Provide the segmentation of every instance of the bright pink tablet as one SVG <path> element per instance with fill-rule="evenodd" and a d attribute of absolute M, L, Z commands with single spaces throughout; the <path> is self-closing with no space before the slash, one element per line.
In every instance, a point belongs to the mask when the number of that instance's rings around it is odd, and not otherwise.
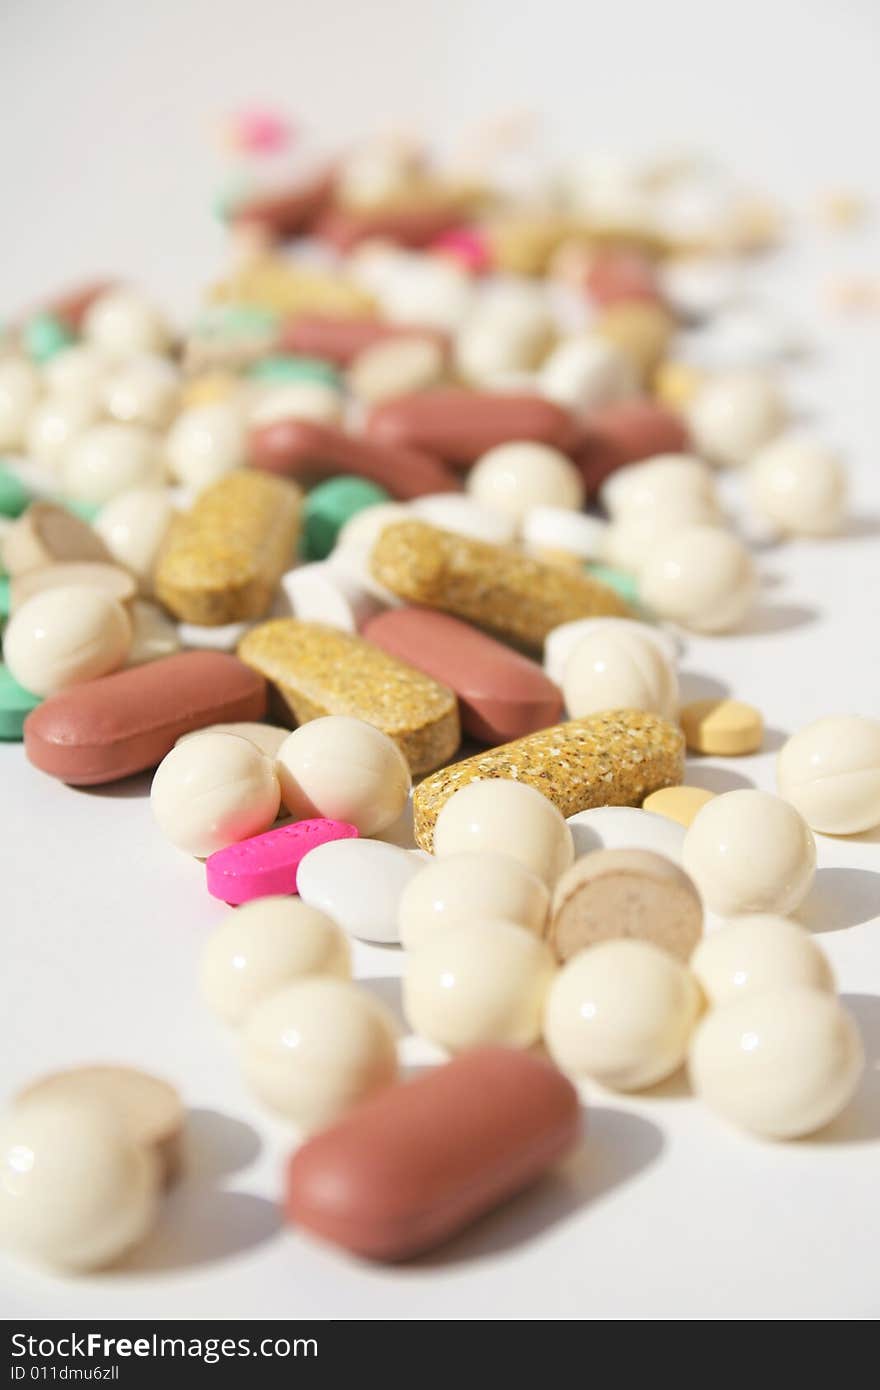
<path fill-rule="evenodd" d="M 313 849 L 329 841 L 357 837 L 359 832 L 355 826 L 345 822 L 323 818 L 295 822 L 263 833 L 217 851 L 206 859 L 207 888 L 211 895 L 231 905 L 238 905 L 256 898 L 273 895 L 291 895 L 297 892 L 297 870 L 302 859 Z"/>

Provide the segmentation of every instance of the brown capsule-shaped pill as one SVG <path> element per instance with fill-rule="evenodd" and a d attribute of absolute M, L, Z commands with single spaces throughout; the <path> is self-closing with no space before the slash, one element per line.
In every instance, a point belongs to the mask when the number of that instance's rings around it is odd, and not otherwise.
<path fill-rule="evenodd" d="M 267 705 L 266 679 L 233 656 L 211 650 L 179 653 L 78 685 L 44 701 L 24 723 L 24 744 L 28 760 L 43 771 L 73 785 L 95 785 L 114 781 L 157 765 L 183 734 L 218 723 L 257 720 L 264 716 Z"/>
<path fill-rule="evenodd" d="M 231 220 L 236 224 L 257 224 L 277 238 L 290 237 L 306 229 L 327 206 L 332 197 L 335 178 L 333 170 L 322 170 L 311 179 L 282 190 L 248 199 L 233 210 Z"/>
<path fill-rule="evenodd" d="M 345 367 L 351 364 L 360 353 L 380 342 L 407 337 L 430 338 L 438 342 L 444 349 L 448 349 L 448 339 L 439 329 L 384 322 L 375 319 L 324 315 L 300 315 L 284 323 L 279 330 L 278 346 L 281 351 L 318 358 Z"/>
<path fill-rule="evenodd" d="M 461 207 L 454 204 L 434 202 L 429 205 L 367 209 L 358 209 L 336 206 L 325 211 L 314 228 L 314 234 L 344 252 L 366 240 L 381 239 L 414 249 L 425 247 L 461 220 Z"/>
<path fill-rule="evenodd" d="M 348 1113 L 339 1123 L 308 1140 L 289 1162 L 285 1213 L 291 1222 L 361 1256 L 380 1261 L 402 1261 L 437 1246 L 539 1178 L 545 1170 L 575 1146 L 581 1134 L 581 1113 L 576 1089 L 551 1063 L 531 1052 L 485 1046 L 466 1053 L 412 1081 L 386 1088 Z"/>
<path fill-rule="evenodd" d="M 361 634 L 386 651 L 449 686 L 458 697 L 463 730 L 472 737 L 493 744 L 517 738 L 557 722 L 562 712 L 562 693 L 537 664 L 465 622 L 441 612 L 415 607 L 405 607 L 384 612 L 371 620 Z"/>
<path fill-rule="evenodd" d="M 440 459 L 415 450 L 354 437 L 337 428 L 308 421 L 291 419 L 276 421 L 253 430 L 250 437 L 250 458 L 255 467 L 309 483 L 342 474 L 360 476 L 382 486 L 395 497 L 403 501 L 429 494 L 459 490 L 458 480 Z"/>
<path fill-rule="evenodd" d="M 458 388 L 443 388 L 396 398 L 377 407 L 368 415 L 366 434 L 377 442 L 424 450 L 457 465 L 468 466 L 492 447 L 511 441 L 538 441 L 568 452 L 574 441 L 575 430 L 571 414 L 558 405 L 537 395 L 477 392 Z"/>
<path fill-rule="evenodd" d="M 591 413 L 582 428 L 580 440 L 572 455 L 581 469 L 588 491 L 593 494 L 605 479 L 618 468 L 661 454 L 686 452 L 689 446 L 687 427 L 679 416 L 663 406 L 647 400 L 615 402 Z"/>

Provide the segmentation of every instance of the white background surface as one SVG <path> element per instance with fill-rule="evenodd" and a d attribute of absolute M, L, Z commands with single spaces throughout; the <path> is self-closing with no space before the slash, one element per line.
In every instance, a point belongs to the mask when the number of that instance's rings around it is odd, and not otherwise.
<path fill-rule="evenodd" d="M 876 403 L 880 378 L 880 321 L 835 318 L 823 307 L 822 286 L 838 271 L 880 267 L 877 230 L 832 240 L 809 222 L 810 199 L 829 185 L 880 192 L 875 168 L 877 9 L 866 3 L 686 4 L 504 4 L 320 3 L 52 3 L 12 0 L 0 23 L 5 118 L 0 129 L 0 166 L 5 194 L 0 314 L 82 275 L 124 271 L 185 312 L 216 265 L 221 241 L 207 211 L 219 172 L 209 139 L 216 119 L 248 98 L 281 103 L 332 140 L 412 116 L 447 144 L 469 121 L 515 106 L 543 108 L 556 148 L 638 148 L 699 143 L 785 198 L 796 214 L 796 244 L 760 278 L 819 344 L 791 384 L 808 419 L 845 449 L 853 474 L 854 520 L 845 537 L 763 552 L 763 600 L 747 631 L 726 639 L 687 639 L 685 694 L 713 693 L 710 679 L 763 708 L 774 750 L 783 735 L 826 712 L 880 713 L 880 466 Z M 290 1137 L 250 1103 L 237 1078 L 234 1043 L 206 1016 L 193 991 L 197 953 L 224 909 L 205 895 L 202 869 L 163 843 L 149 815 L 148 778 L 93 792 L 71 790 L 29 769 L 16 745 L 0 747 L 3 1091 L 11 1093 L 35 1073 L 85 1060 L 129 1061 L 177 1081 L 194 1112 L 191 1176 L 170 1200 L 159 1231 L 122 1271 L 74 1283 L 3 1266 L 0 1307 L 9 1316 L 264 1317 L 867 1317 L 880 1312 L 876 1275 L 880 1141 L 880 924 L 880 832 L 840 841 L 819 837 L 819 876 L 804 916 L 821 937 L 864 1032 L 870 1065 L 858 1103 L 821 1137 L 782 1148 L 732 1134 L 673 1083 L 644 1097 L 589 1095 L 588 1139 L 577 1161 L 437 1255 L 404 1269 L 365 1268 L 280 1229 L 275 1203 Z M 721 790 L 747 782 L 773 789 L 773 752 L 749 759 L 701 764 L 690 777 Z M 360 948 L 358 967 L 394 1006 L 400 961 L 394 949 Z"/>

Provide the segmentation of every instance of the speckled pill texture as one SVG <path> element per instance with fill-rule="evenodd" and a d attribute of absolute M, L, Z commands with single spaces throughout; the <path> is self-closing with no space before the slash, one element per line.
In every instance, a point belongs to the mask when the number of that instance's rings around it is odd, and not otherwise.
<path fill-rule="evenodd" d="M 326 715 L 345 715 L 362 720 L 380 729 L 397 743 L 415 775 L 440 767 L 453 756 L 461 741 L 457 699 L 450 689 L 363 639 L 329 626 L 290 619 L 279 619 L 257 626 L 242 639 L 237 656 L 276 685 L 298 724 Z"/>
<path fill-rule="evenodd" d="M 631 610 L 610 588 L 583 574 L 530 557 L 512 547 L 497 546 L 449 532 L 420 521 L 405 521 L 392 523 L 382 531 L 371 555 L 371 567 L 374 577 L 388 589 L 410 602 L 440 609 L 484 627 L 499 636 L 533 650 L 540 649 L 549 630 L 577 618 L 601 616 L 628 616 Z"/>
<path fill-rule="evenodd" d="M 272 602 L 280 577 L 292 561 L 300 523 L 301 492 L 294 483 L 256 471 L 237 470 L 223 477 L 202 492 L 191 510 L 174 521 L 157 566 L 155 585 L 157 596 L 180 620 L 204 626 L 215 626 L 262 617 Z"/>
<path fill-rule="evenodd" d="M 485 778 L 504 778 L 523 782 L 544 794 L 566 817 L 597 806 L 638 806 L 651 791 L 681 783 L 684 767 L 684 739 L 680 729 L 656 715 L 626 708 L 565 722 L 443 768 L 417 786 L 413 800 L 416 843 L 431 853 L 437 816 L 452 795 L 467 784 Z"/>

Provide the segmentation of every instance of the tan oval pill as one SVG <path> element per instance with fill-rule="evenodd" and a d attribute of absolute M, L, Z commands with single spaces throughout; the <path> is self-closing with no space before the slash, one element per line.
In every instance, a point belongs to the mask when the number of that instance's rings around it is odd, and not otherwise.
<path fill-rule="evenodd" d="M 3 538 L 3 559 L 6 569 L 11 576 L 17 576 L 38 568 L 60 562 L 99 562 L 113 564 L 113 557 L 101 538 L 93 528 L 63 507 L 43 500 L 31 504 L 9 529 Z"/>
<path fill-rule="evenodd" d="M 367 420 L 366 433 L 375 441 L 423 450 L 460 465 L 470 464 L 496 445 L 513 441 L 535 440 L 567 451 L 573 441 L 574 427 L 571 415 L 561 407 L 537 395 L 483 393 L 457 388 L 444 388 L 400 397 L 376 407 Z"/>
<path fill-rule="evenodd" d="M 98 588 L 108 596 L 123 604 L 130 601 L 137 592 L 136 581 L 130 573 L 118 566 L 97 561 L 84 561 L 50 564 L 14 577 L 10 586 L 10 604 L 12 612 L 33 595 L 50 588 L 72 584 Z"/>
<path fill-rule="evenodd" d="M 289 1161 L 285 1213 L 291 1222 L 361 1256 L 382 1261 L 402 1261 L 443 1242 L 535 1180 L 579 1141 L 582 1117 L 576 1090 L 550 1062 L 529 1052 L 493 1046 L 477 1048 L 409 1082 L 387 1088 L 308 1141 Z"/>
<path fill-rule="evenodd" d="M 17 1104 L 48 1100 L 100 1100 L 108 1102 L 118 1113 L 130 1138 L 138 1144 L 155 1151 L 164 1183 L 168 1185 L 179 1175 L 185 1110 L 178 1092 L 169 1083 L 134 1068 L 110 1065 L 92 1065 L 72 1068 L 42 1077 L 21 1091 L 16 1098 Z"/>
<path fill-rule="evenodd" d="M 690 825 L 699 811 L 716 794 L 704 788 L 686 785 L 663 788 L 651 793 L 642 804 L 643 810 L 664 816 L 686 827 Z"/>
<path fill-rule="evenodd" d="M 687 874 L 665 857 L 645 850 L 599 849 L 577 860 L 557 883 L 551 913 L 549 940 L 560 960 L 566 961 L 582 949 L 602 941 L 624 938 L 648 941 L 686 964 L 702 933 L 703 911 L 700 896 Z"/>
<path fill-rule="evenodd" d="M 726 699 L 705 699 L 690 703 L 682 708 L 679 717 L 688 748 L 695 752 L 725 756 L 745 755 L 759 750 L 763 740 L 763 720 L 759 711 L 747 703 Z"/>
<path fill-rule="evenodd" d="M 411 335 L 380 341 L 362 351 L 352 363 L 348 376 L 349 387 L 356 397 L 367 404 L 373 404 L 434 386 L 443 378 L 446 363 L 444 350 L 436 338 Z"/>

